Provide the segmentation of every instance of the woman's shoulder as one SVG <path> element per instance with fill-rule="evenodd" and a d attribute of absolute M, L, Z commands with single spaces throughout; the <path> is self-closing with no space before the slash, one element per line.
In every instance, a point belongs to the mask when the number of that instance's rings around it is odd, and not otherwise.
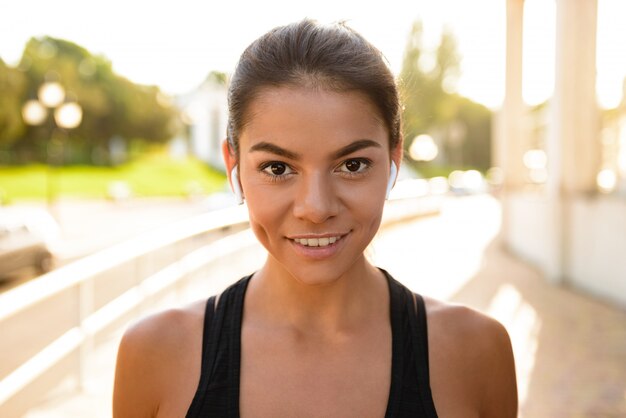
<path fill-rule="evenodd" d="M 171 398 L 170 393 L 183 389 L 185 375 L 199 374 L 199 365 L 201 356 L 203 327 L 206 300 L 196 302 L 182 308 L 164 310 L 145 317 L 131 325 L 124 333 L 119 344 L 115 374 L 114 397 L 114 417 L 156 415 L 156 411 L 163 409 L 163 399 Z"/>
<path fill-rule="evenodd" d="M 149 315 L 140 319 L 129 326 L 122 337 L 121 344 L 124 348 L 147 348 L 156 345 L 150 352 L 156 353 L 160 350 L 174 349 L 178 346 L 183 345 L 184 340 L 190 337 L 200 329 L 201 331 L 205 312 L 206 300 L 201 300 L 190 304 L 184 307 L 167 309 Z"/>
<path fill-rule="evenodd" d="M 497 357 L 507 357 L 511 355 L 511 344 L 508 332 L 502 323 L 492 317 L 465 305 L 446 302 L 424 296 L 427 314 L 429 341 L 437 345 L 438 350 L 458 352 L 460 358 L 475 360 L 475 364 L 480 364 L 485 361 L 492 361 Z"/>
<path fill-rule="evenodd" d="M 490 341 L 493 339 L 500 340 L 504 343 L 508 342 L 508 333 L 505 327 L 497 320 L 492 317 L 466 305 L 448 302 L 424 296 L 425 303 L 427 312 L 428 324 L 433 326 L 432 331 L 429 325 L 429 333 L 434 331 L 436 334 L 439 329 L 445 329 L 445 334 L 448 338 L 476 340 L 478 342 L 486 339 Z"/>
<path fill-rule="evenodd" d="M 211 298 L 193 302 L 183 307 L 163 310 L 144 317 L 129 326 L 123 335 L 121 343 L 121 348 L 149 348 L 154 342 L 159 346 L 150 352 L 167 354 L 167 350 L 188 349 L 187 340 L 191 338 L 197 338 L 198 333 L 202 334 L 204 319 L 208 302 Z M 229 285 L 223 290 L 213 296 L 216 310 L 221 300 L 229 298 L 233 291 L 244 290 L 250 276 L 246 276 Z"/>
<path fill-rule="evenodd" d="M 509 335 L 505 327 L 496 319 L 468 306 L 446 302 L 424 297 L 427 311 L 429 350 L 431 369 L 431 381 L 433 385 L 433 392 L 436 397 L 438 387 L 445 387 L 451 390 L 451 383 L 457 386 L 459 396 L 467 396 L 469 402 L 476 405 L 481 411 L 479 416 L 515 416 L 517 409 L 517 394 L 514 359 Z M 446 400 L 439 399 L 440 404 Z"/>

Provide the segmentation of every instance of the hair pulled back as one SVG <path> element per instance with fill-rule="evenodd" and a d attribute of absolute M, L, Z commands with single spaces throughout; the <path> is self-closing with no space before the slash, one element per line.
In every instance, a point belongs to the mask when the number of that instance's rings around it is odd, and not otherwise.
<path fill-rule="evenodd" d="M 229 117 L 227 135 L 232 152 L 239 156 L 239 136 L 247 121 L 247 111 L 250 104 L 264 87 L 299 86 L 339 91 L 358 91 L 366 95 L 378 109 L 388 129 L 390 149 L 394 149 L 402 140 L 399 96 L 393 75 L 386 64 L 382 53 L 357 32 L 342 23 L 323 25 L 308 18 L 299 22 L 275 28 L 253 42 L 242 54 L 230 82 L 228 94 Z"/>

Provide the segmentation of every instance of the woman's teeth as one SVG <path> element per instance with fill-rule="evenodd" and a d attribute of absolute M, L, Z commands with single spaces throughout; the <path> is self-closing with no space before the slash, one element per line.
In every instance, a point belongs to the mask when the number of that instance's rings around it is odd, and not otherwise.
<path fill-rule="evenodd" d="M 297 239 L 299 238 L 294 239 L 295 242 L 305 246 L 316 247 L 324 247 L 332 244 L 336 242 L 340 237 L 329 237 L 325 238 L 309 238 Z"/>

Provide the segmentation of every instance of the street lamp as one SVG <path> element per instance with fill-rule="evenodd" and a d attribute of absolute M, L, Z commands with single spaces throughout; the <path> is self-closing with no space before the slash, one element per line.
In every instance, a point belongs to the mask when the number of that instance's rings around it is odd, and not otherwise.
<path fill-rule="evenodd" d="M 61 128 L 66 129 L 72 129 L 77 127 L 81 123 L 82 119 L 82 110 L 81 106 L 74 102 L 66 103 L 55 109 L 54 116 L 55 121 L 57 125 Z"/>
<path fill-rule="evenodd" d="M 65 91 L 61 84 L 57 82 L 46 82 L 41 85 L 38 91 L 38 97 L 40 102 L 45 106 L 49 108 L 55 108 L 60 105 L 64 101 L 65 97 Z"/>
<path fill-rule="evenodd" d="M 24 120 L 28 125 L 37 126 L 42 124 L 45 120 L 47 116 L 47 109 L 43 106 L 39 100 L 29 100 L 23 105 L 22 110 L 22 116 Z"/>
<path fill-rule="evenodd" d="M 45 82 L 38 89 L 37 99 L 29 100 L 22 106 L 22 117 L 26 124 L 33 126 L 38 126 L 43 124 L 46 120 L 48 116 L 48 108 L 53 112 L 53 117 L 56 127 L 66 130 L 75 128 L 81 124 L 83 114 L 81 106 L 75 102 L 65 102 L 66 96 L 65 90 L 61 84 L 57 82 Z M 50 158 L 49 146 L 48 151 L 47 199 L 49 208 L 51 208 L 54 198 L 52 180 L 52 168 Z M 54 129 L 50 132 L 50 140 L 52 140 Z"/>

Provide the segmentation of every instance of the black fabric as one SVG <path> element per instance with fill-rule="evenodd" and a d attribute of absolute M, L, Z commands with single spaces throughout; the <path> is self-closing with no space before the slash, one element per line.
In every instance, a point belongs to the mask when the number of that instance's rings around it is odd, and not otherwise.
<path fill-rule="evenodd" d="M 201 375 L 197 391 L 186 416 L 188 418 L 205 418 L 209 417 L 232 418 L 239 418 L 239 392 L 241 329 L 244 296 L 251 276 L 246 276 L 226 289 L 220 296 L 217 308 L 215 308 L 215 297 L 211 297 L 207 302 L 203 335 Z M 390 312 L 392 331 L 392 374 L 390 390 L 385 418 L 437 418 L 429 382 L 428 347 L 426 313 L 423 297 L 415 294 L 394 279 L 386 271 L 382 270 L 388 281 L 390 296 Z"/>

